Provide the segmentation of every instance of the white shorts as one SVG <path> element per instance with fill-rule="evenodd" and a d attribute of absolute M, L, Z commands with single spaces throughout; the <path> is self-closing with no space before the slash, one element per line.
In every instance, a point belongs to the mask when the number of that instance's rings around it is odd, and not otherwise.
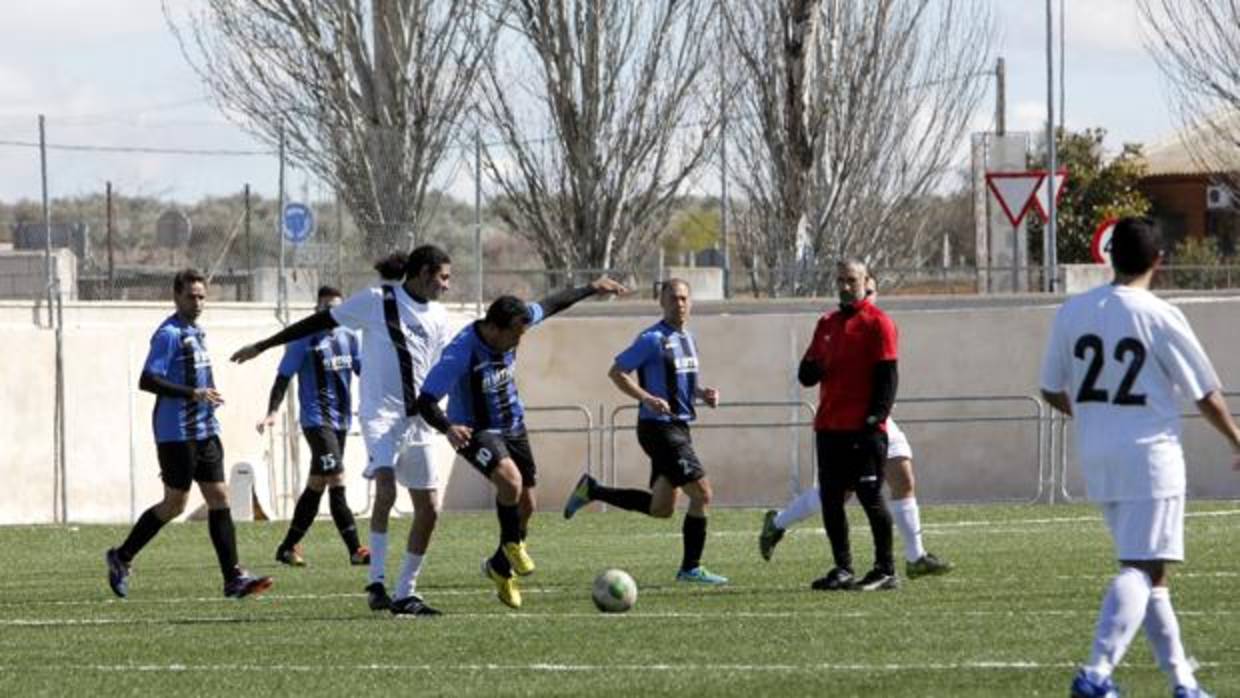
<path fill-rule="evenodd" d="M 905 434 L 896 423 L 894 419 L 889 417 L 886 423 L 886 431 L 889 443 L 887 453 L 887 459 L 905 458 L 909 459 L 913 458 L 911 447 Z"/>
<path fill-rule="evenodd" d="M 1183 494 L 1159 499 L 1106 502 L 1100 504 L 1107 525 L 1112 535 L 1117 560 L 1124 561 L 1159 560 L 1182 561 L 1184 557 L 1183 523 L 1185 499 Z"/>
<path fill-rule="evenodd" d="M 433 432 L 428 433 L 429 428 L 418 418 L 378 419 L 363 422 L 362 429 L 369 459 L 362 476 L 373 480 L 377 471 L 384 469 L 394 469 L 397 482 L 405 488 L 425 490 L 446 488 L 451 471 L 452 459 L 436 452 L 446 450 L 451 453 L 445 438 Z"/>

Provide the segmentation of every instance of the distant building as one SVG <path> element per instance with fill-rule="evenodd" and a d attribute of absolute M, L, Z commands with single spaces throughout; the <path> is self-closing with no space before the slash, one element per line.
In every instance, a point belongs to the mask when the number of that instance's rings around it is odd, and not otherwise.
<path fill-rule="evenodd" d="M 89 249 L 89 226 L 84 223 L 52 223 L 51 228 L 51 245 L 52 249 L 69 248 L 76 254 L 79 263 L 85 262 Z M 26 222 L 13 225 L 13 250 L 42 250 L 46 247 L 47 229 L 43 223 Z"/>
<path fill-rule="evenodd" d="M 1218 137 L 1199 129 L 1178 131 L 1144 148 L 1147 175 L 1139 182 L 1139 190 L 1152 202 L 1152 214 L 1161 224 L 1169 239 L 1176 244 L 1190 237 L 1216 239 L 1221 253 L 1234 256 L 1240 243 L 1240 190 L 1233 189 L 1240 180 L 1236 172 L 1226 172 L 1204 165 L 1193 157 L 1189 144 L 1199 145 L 1213 149 L 1235 149 L 1234 144 L 1218 142 Z"/>

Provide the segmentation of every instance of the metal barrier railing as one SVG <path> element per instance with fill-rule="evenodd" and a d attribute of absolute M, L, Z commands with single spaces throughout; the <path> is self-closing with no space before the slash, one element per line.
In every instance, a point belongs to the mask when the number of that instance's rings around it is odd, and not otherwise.
<path fill-rule="evenodd" d="M 1058 493 L 1067 504 L 1082 500 L 1082 495 L 1074 495 L 1069 490 L 1068 476 L 1069 458 L 1067 443 L 1068 425 L 1071 421 L 1068 417 L 1051 409 L 1050 421 L 1059 434 L 1059 448 L 1052 454 L 1053 460 L 1051 467 L 1058 475 Z M 1180 415 L 1182 420 L 1199 420 L 1205 418 L 1198 412 L 1184 412 Z M 1229 407 L 1234 399 L 1240 398 L 1240 391 L 1223 391 L 1223 397 L 1229 400 Z M 1232 406 L 1231 413 L 1234 418 L 1240 418 L 1240 411 Z"/>
<path fill-rule="evenodd" d="M 809 417 L 808 421 L 761 422 L 698 422 L 694 424 L 694 430 L 730 428 L 792 428 L 812 426 L 815 409 L 806 401 L 742 401 L 721 403 L 715 409 L 744 408 L 786 408 L 807 410 Z M 641 408 L 635 404 L 617 406 L 612 410 L 606 427 L 608 442 L 607 458 L 604 467 L 610 466 L 610 475 L 606 482 L 615 487 L 617 478 L 616 449 L 617 418 L 621 413 L 636 412 Z M 800 450 L 794 437 L 792 444 L 792 461 L 790 475 L 790 489 L 794 495 L 799 489 L 800 475 Z M 624 428 L 632 428 L 636 424 L 627 424 Z"/>
<path fill-rule="evenodd" d="M 1040 398 L 1029 395 L 999 395 L 995 396 L 937 396 L 902 398 L 897 398 L 897 405 L 947 403 L 955 404 L 964 403 L 991 403 L 1014 402 L 1033 406 L 1033 411 L 1026 415 L 947 417 L 921 418 L 900 416 L 897 421 L 901 424 L 1001 423 L 1034 421 L 1036 425 L 1035 458 L 1037 469 L 1036 476 L 1037 480 L 1035 494 L 1027 503 L 1035 503 L 1042 499 L 1044 493 L 1053 492 L 1053 470 L 1043 456 L 1047 452 L 1044 448 L 1047 431 L 1046 425 L 1047 407 Z"/>

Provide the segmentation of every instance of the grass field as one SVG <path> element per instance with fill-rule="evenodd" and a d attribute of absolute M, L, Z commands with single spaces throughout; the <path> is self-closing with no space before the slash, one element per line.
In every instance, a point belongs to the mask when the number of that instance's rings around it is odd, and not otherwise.
<path fill-rule="evenodd" d="M 292 571 L 270 561 L 283 523 L 241 524 L 239 530 L 242 558 L 253 570 L 276 575 L 277 586 L 263 598 L 238 602 L 224 599 L 204 523 L 168 526 L 136 562 L 129 600 L 115 600 L 106 586 L 102 552 L 125 534 L 123 526 L 0 527 L 0 695 L 299 695 L 599 695 L 1064 696 L 1075 666 L 1087 653 L 1101 590 L 1113 571 L 1108 538 L 1095 511 L 1083 506 L 965 506 L 925 508 L 927 544 L 959 566 L 950 576 L 907 581 L 899 591 L 878 593 L 812 592 L 807 583 L 827 569 L 826 541 L 816 525 L 792 532 L 767 564 L 756 555 L 757 510 L 715 511 L 706 552 L 707 566 L 733 579 L 724 589 L 687 588 L 672 581 L 680 552 L 679 523 L 617 513 L 585 512 L 569 523 L 552 513 L 535 517 L 530 545 L 539 570 L 523 584 L 525 608 L 515 613 L 500 605 L 476 568 L 495 538 L 494 514 L 446 515 L 421 580 L 421 592 L 448 615 L 434 619 L 398 619 L 366 610 L 363 568 L 349 568 L 331 522 L 321 518 L 304 543 L 311 567 Z M 1240 558 L 1235 551 L 1240 506 L 1216 501 L 1191 505 L 1188 523 L 1189 563 L 1174 576 L 1174 597 L 1189 652 L 1200 660 L 1202 684 L 1221 695 L 1240 695 Z M 640 584 L 639 604 L 628 615 L 600 615 L 589 601 L 590 581 L 607 566 L 624 567 Z M 1141 636 L 1116 677 L 1129 696 L 1170 695 Z M 852 522 L 860 572 L 869 564 L 869 532 L 858 514 Z M 403 538 L 406 519 L 393 530 Z"/>

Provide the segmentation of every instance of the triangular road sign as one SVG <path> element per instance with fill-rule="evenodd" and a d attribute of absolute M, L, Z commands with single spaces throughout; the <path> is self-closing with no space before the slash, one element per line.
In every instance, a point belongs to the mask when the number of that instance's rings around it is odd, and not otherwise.
<path fill-rule="evenodd" d="M 1046 181 L 1044 178 L 1040 183 L 1036 190 L 1035 197 L 1035 203 L 1039 214 L 1043 221 L 1047 221 L 1049 214 L 1049 206 L 1047 196 L 1047 190 Z M 1057 206 L 1062 196 L 1064 186 L 1068 176 L 1067 170 L 1060 170 L 1055 173 L 1053 189 L 1054 190 L 1056 206 Z"/>
<path fill-rule="evenodd" d="M 988 187 L 995 196 L 1008 219 L 1014 227 L 1019 226 L 1021 221 L 1034 201 L 1035 194 L 1046 175 L 1044 171 L 1029 171 L 1027 172 L 987 172 L 986 179 Z"/>

